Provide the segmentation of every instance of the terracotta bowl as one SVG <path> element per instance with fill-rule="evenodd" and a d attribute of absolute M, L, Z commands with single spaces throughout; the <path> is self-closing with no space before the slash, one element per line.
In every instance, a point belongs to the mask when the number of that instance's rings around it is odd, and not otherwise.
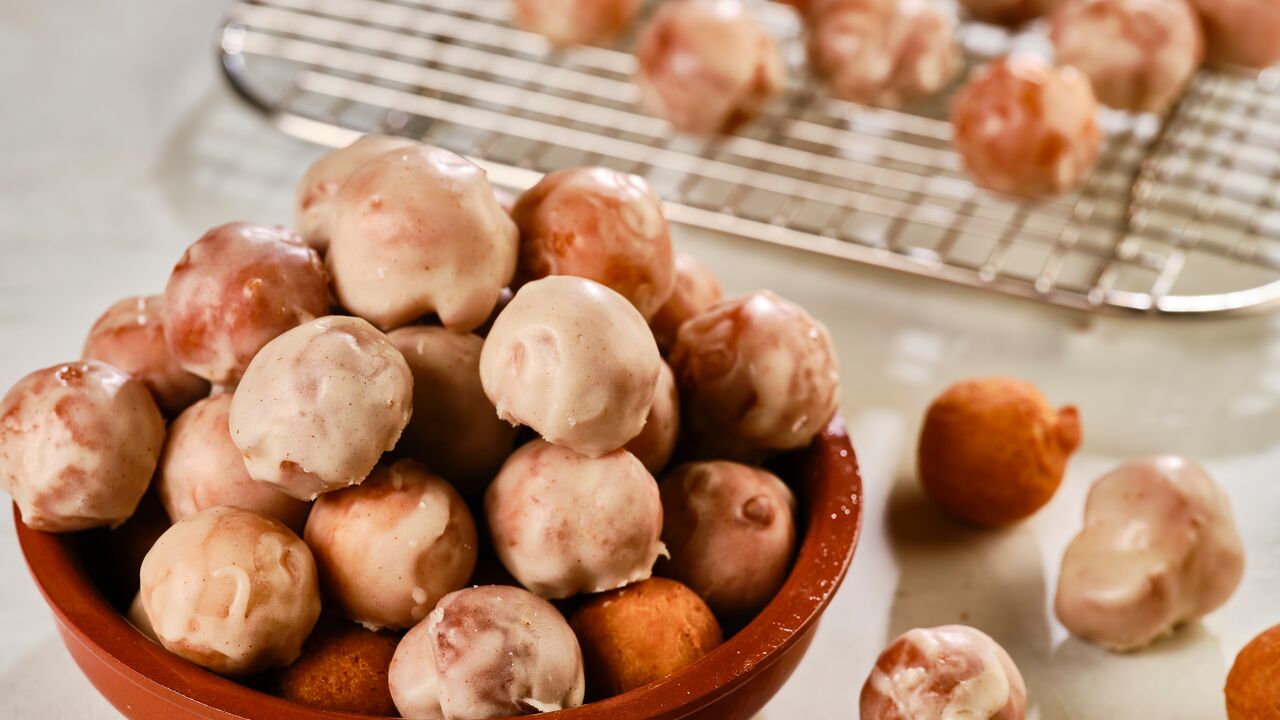
<path fill-rule="evenodd" d="M 809 449 L 783 457 L 773 467 L 797 492 L 800 502 L 803 539 L 793 570 L 777 596 L 755 619 L 702 660 L 657 682 L 613 698 L 545 716 L 549 720 L 747 720 L 756 714 L 787 680 L 810 645 L 818 620 L 845 576 L 858 540 L 862 511 L 861 482 L 853 450 L 842 420 L 837 417 Z M 218 676 L 168 653 L 135 630 L 120 613 L 136 590 L 136 578 L 112 581 L 110 568 L 137 567 L 149 539 L 112 544 L 104 531 L 59 535 L 30 530 L 18 521 L 19 541 L 32 574 L 54 614 L 66 646 L 85 675 L 122 714 L 131 719 L 274 720 L 355 720 L 363 716 L 318 710 L 298 705 Z M 147 522 L 143 508 L 130 524 L 138 537 L 153 538 L 160 526 Z"/>

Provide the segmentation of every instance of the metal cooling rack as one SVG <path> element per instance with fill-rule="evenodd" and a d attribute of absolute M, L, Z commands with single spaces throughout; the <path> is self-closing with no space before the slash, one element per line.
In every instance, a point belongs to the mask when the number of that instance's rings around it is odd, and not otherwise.
<path fill-rule="evenodd" d="M 1109 139 L 1098 167 L 1079 192 L 1049 201 L 1022 202 L 979 191 L 968 181 L 950 147 L 945 94 L 907 113 L 864 108 L 827 97 L 807 76 L 794 13 L 764 1 L 756 7 L 792 65 L 791 85 L 761 118 L 732 137 L 705 139 L 682 136 L 638 109 L 630 53 L 593 47 L 553 52 L 541 38 L 509 26 L 507 0 L 245 0 L 232 5 L 221 33 L 221 61 L 235 88 L 287 133 L 337 147 L 368 131 L 403 133 L 469 156 L 484 165 L 497 185 L 525 188 L 545 172 L 570 165 L 597 164 L 644 175 L 667 200 L 671 220 L 869 264 L 1075 308 L 1184 316 L 1235 313 L 1280 305 L 1280 93 L 1280 72 L 1249 78 L 1202 72 L 1168 119 L 1103 114 Z M 987 25 L 965 24 L 960 39 L 971 63 L 1042 41 L 1043 33 L 1006 34 Z"/>

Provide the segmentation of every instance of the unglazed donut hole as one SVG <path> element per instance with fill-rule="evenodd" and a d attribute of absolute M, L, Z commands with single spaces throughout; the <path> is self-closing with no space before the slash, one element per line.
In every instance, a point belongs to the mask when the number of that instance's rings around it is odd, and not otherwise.
<path fill-rule="evenodd" d="M 953 142 L 974 182 L 993 191 L 1032 197 L 1053 195 L 1078 187 L 1095 165 L 1100 154 L 1101 136 L 1097 120 L 1097 103 L 1088 78 L 1072 67 L 1054 68 L 1034 55 L 1014 55 L 995 60 L 976 70 L 952 100 Z"/>
<path fill-rule="evenodd" d="M 762 469 L 727 461 L 685 463 L 664 478 L 660 486 L 664 518 L 663 538 L 671 558 L 659 565 L 659 572 L 689 586 L 725 621 L 743 622 L 751 617 L 771 600 L 786 579 L 795 550 L 797 536 L 794 519 L 795 500 L 791 491 L 778 477 Z"/>
<path fill-rule="evenodd" d="M 65 532 L 103 526 L 118 526 L 132 515 L 150 482 L 165 438 L 164 420 L 146 386 L 117 369 L 98 361 L 84 361 L 40 369 L 19 380 L 0 401 L 0 479 L 13 497 L 28 528 L 54 532 Z"/>
<path fill-rule="evenodd" d="M 102 361 L 142 382 L 152 394 L 162 412 L 169 416 L 175 416 L 197 400 L 208 395 L 211 386 L 207 381 L 186 371 L 169 352 L 164 335 L 164 303 L 162 295 L 126 298 L 111 306 L 94 324 L 87 338 L 82 355 L 84 359 Z"/>
<path fill-rule="evenodd" d="M 481 492 L 513 449 L 517 429 L 500 418 L 484 391 L 479 374 L 479 362 L 483 341 L 477 335 L 454 333 L 440 327 L 410 326 L 394 330 L 386 336 L 404 356 L 413 375 L 413 412 L 396 448 L 397 453 L 414 458 L 452 482 L 466 496 Z"/>
<path fill-rule="evenodd" d="M 692 255 L 684 252 L 678 252 L 675 259 L 676 277 L 672 294 L 650 320 L 650 326 L 660 349 L 664 353 L 668 353 L 674 345 L 679 327 L 683 322 L 707 309 L 723 298 L 723 292 L 718 280 L 712 272 Z"/>
<path fill-rule="evenodd" d="M 660 679 L 700 659 L 722 642 L 722 631 L 710 608 L 692 590 L 677 582 L 664 578 L 650 578 L 607 593 L 594 596 L 575 612 L 570 622 L 577 636 L 584 655 L 589 691 L 594 698 L 611 697 Z"/>
<path fill-rule="evenodd" d="M 846 100 L 880 107 L 899 108 L 917 99 L 935 94 L 950 82 L 961 66 L 961 57 L 954 39 L 955 23 L 951 16 L 927 0 L 815 0 L 809 2 L 807 48 L 810 64 L 836 96 Z"/>
<path fill-rule="evenodd" d="M 485 392 L 503 419 L 531 427 L 546 440 L 596 458 L 618 449 L 641 432 L 655 396 L 661 359 L 651 332 L 637 309 L 619 294 L 594 281 L 570 276 L 552 276 L 526 284 L 497 318 L 484 344 L 480 360 L 480 375 Z"/>
<path fill-rule="evenodd" d="M 1176 455 L 1132 460 L 1098 479 L 1089 492 L 1083 529 L 1071 542 L 1063 557 L 1055 605 L 1058 618 L 1072 633 L 1112 650 L 1123 651 L 1137 649 L 1172 631 L 1177 625 L 1203 616 L 1225 603 L 1242 579 L 1244 564 L 1243 546 L 1225 493 L 1199 464 Z"/>
<path fill-rule="evenodd" d="M 443 596 L 466 585 L 475 567 L 477 550 L 476 528 L 469 510 L 453 487 L 412 460 L 400 460 L 390 467 L 378 466 L 363 484 L 320 496 L 309 516 L 304 537 L 314 553 L 326 595 L 349 618 L 372 629 L 410 627 L 425 618 Z"/>
<path fill-rule="evenodd" d="M 1021 674 L 1008 654 L 990 637 L 970 626 L 952 625 L 926 629 L 913 629 L 896 638 L 880 655 L 861 692 L 860 713 L 861 720 L 921 720 L 927 718 L 971 718 L 975 720 L 1024 720 L 1026 713 L 1026 688 Z"/>
<path fill-rule="evenodd" d="M 498 204 L 484 171 L 467 159 L 438 147 L 415 145 L 381 154 L 360 166 L 343 183 L 333 201 L 331 240 L 326 261 L 333 277 L 333 289 L 342 306 L 385 330 L 403 325 L 434 312 L 445 327 L 457 332 L 469 332 L 485 322 L 503 289 L 511 282 L 516 264 L 517 232 L 514 223 Z"/>
<path fill-rule="evenodd" d="M 1261 633 L 1250 641 L 1238 654 L 1226 679 L 1225 693 L 1228 720 L 1273 720 L 1276 716 L 1276 698 L 1280 696 L 1280 624 Z"/>
<path fill-rule="evenodd" d="M 583 659 L 574 633 L 554 605 L 516 586 L 490 586 L 471 587 L 445 596 L 430 615 L 406 634 L 397 648 L 389 672 L 390 689 L 397 708 L 405 718 L 447 719 L 453 718 L 487 719 L 559 710 L 579 706 L 584 696 Z"/>
<path fill-rule="evenodd" d="M 551 172 L 518 199 L 511 214 L 522 233 L 517 278 L 520 283 L 552 275 L 572 275 L 587 278 L 607 286 L 631 301 L 646 319 L 652 317 L 671 295 L 675 284 L 674 252 L 661 201 L 643 178 L 602 167 L 579 167 Z"/>
<path fill-rule="evenodd" d="M 494 548 L 506 569 L 525 587 L 544 598 L 564 598 L 580 593 L 605 591 L 649 577 L 656 558 L 665 551 L 660 539 L 664 517 L 657 484 L 638 459 L 622 449 L 598 458 L 591 458 L 537 439 L 521 447 L 508 460 L 486 492 L 485 508 Z"/>
<path fill-rule="evenodd" d="M 681 325 L 670 360 L 681 393 L 683 421 L 699 455 L 706 457 L 748 458 L 761 453 L 805 447 L 835 414 L 839 401 L 838 366 L 832 341 L 826 328 L 801 308 L 768 291 L 759 291 L 720 302 Z"/>
<path fill-rule="evenodd" d="M 394 716 L 395 710 L 388 685 L 388 670 L 398 642 L 394 635 L 371 631 L 339 620 L 322 618 L 304 645 L 301 656 L 274 679 L 273 691 L 287 700 L 316 708 L 381 717 Z"/>
<path fill-rule="evenodd" d="M 297 232 L 307 244 L 323 254 L 328 248 L 332 226 L 333 203 L 339 188 L 346 179 L 363 165 L 378 156 L 397 149 L 413 146 L 419 144 L 409 138 L 372 134 L 363 136 L 348 146 L 328 152 L 310 166 L 300 181 L 296 191 L 295 212 Z"/>
<path fill-rule="evenodd" d="M 409 419 L 412 405 L 413 377 L 403 356 L 381 332 L 360 318 L 332 316 L 308 322 L 271 341 L 254 359 L 235 393 L 230 410 L 230 430 L 251 477 L 274 486 L 293 497 L 310 500 L 322 493 L 362 482 L 385 451 L 392 450 Z"/>
<path fill-rule="evenodd" d="M 924 420 L 918 446 L 918 471 L 926 493 L 952 517 L 981 526 L 1004 526 L 1026 518 L 1051 500 L 1061 482 L 1068 458 L 1081 443 L 1081 426 L 1076 408 L 1070 405 L 1055 411 L 1032 384 L 1009 378 L 987 378 L 964 381 L 951 386 L 930 405 Z"/>
<path fill-rule="evenodd" d="M 144 559 L 141 570 L 141 603 L 162 646 L 189 661 L 224 675 L 243 676 L 294 662 L 320 614 L 320 598 L 313 558 L 304 542 L 280 523 L 253 512 L 217 506 L 180 520 L 162 535 Z"/>
<path fill-rule="evenodd" d="M 643 0 L 514 0 L 514 20 L 516 25 L 525 30 L 543 35 L 553 46 L 562 47 L 581 44 L 605 44 L 625 33 L 630 27 Z"/>
<path fill-rule="evenodd" d="M 246 469 L 243 456 L 232 440 L 229 427 L 229 417 L 232 398 L 231 394 L 220 394 L 200 401 L 183 412 L 170 426 L 156 477 L 156 491 L 171 521 L 176 522 L 208 508 L 224 505 L 252 511 L 274 518 L 296 532 L 301 532 L 310 504 L 286 494 L 270 485 L 253 480 Z"/>
<path fill-rule="evenodd" d="M 236 384 L 252 359 L 266 343 L 299 324 L 327 314 L 329 307 L 328 280 L 318 255 L 290 231 L 243 223 L 230 223 L 212 229 L 188 249 L 172 271 L 164 293 L 166 342 L 173 357 L 188 371 L 217 384 Z"/>
<path fill-rule="evenodd" d="M 1075 67 L 1088 77 L 1100 102 L 1114 108 L 1161 113 L 1173 104 L 1200 66 L 1205 50 L 1199 19 L 1190 3 L 1185 0 L 1063 0 L 1052 15 L 1050 30 L 1058 63 Z"/>
<path fill-rule="evenodd" d="M 636 42 L 637 70 L 635 78 L 645 111 L 669 121 L 678 130 L 694 133 L 729 132 L 755 117 L 785 83 L 785 69 L 774 42 L 740 0 L 673 0 L 660 4 Z"/>

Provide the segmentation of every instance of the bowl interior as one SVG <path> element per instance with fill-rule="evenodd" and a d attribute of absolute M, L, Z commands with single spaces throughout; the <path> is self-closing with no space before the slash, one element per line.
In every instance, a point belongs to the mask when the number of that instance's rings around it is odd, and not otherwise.
<path fill-rule="evenodd" d="M 861 482 L 854 453 L 842 419 L 837 416 L 809 448 L 780 457 L 769 466 L 798 493 L 801 543 L 792 571 L 777 596 L 755 618 L 700 661 L 649 685 L 609 699 L 545 716 L 559 720 L 648 720 L 680 718 L 718 702 L 762 671 L 811 630 L 847 572 L 857 541 L 862 518 Z M 108 664 L 141 690 L 214 711 L 207 717 L 286 720 L 353 720 L 363 716 L 320 710 L 298 705 L 217 675 L 168 653 L 135 630 L 122 616 L 137 589 L 137 568 L 149 544 L 165 527 L 163 512 L 157 504 L 143 507 L 125 528 L 59 535 L 35 531 L 16 521 L 20 543 L 31 572 L 69 639 L 80 642 L 96 658 Z"/>

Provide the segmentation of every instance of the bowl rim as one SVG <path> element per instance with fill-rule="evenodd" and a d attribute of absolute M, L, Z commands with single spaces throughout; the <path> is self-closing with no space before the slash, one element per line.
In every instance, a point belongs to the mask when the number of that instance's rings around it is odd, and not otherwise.
<path fill-rule="evenodd" d="M 799 471 L 787 483 L 805 493 L 804 535 L 790 574 L 774 598 L 750 623 L 698 661 L 655 682 L 620 695 L 544 716 L 556 720 L 585 720 L 605 717 L 618 720 L 676 720 L 707 707 L 748 681 L 753 674 L 772 664 L 811 630 L 846 577 L 859 537 L 863 518 L 862 483 L 856 458 L 843 418 L 839 414 L 789 466 Z M 73 638 L 100 656 L 108 656 L 115 671 L 159 698 L 172 702 L 174 693 L 212 711 L 211 717 L 269 718 L 281 720 L 357 720 L 368 716 L 307 707 L 233 681 L 173 655 L 138 632 L 105 598 L 92 581 L 76 549 L 73 536 L 32 530 L 23 524 L 16 504 L 13 509 L 20 547 L 33 578 L 61 626 L 65 640 Z"/>

